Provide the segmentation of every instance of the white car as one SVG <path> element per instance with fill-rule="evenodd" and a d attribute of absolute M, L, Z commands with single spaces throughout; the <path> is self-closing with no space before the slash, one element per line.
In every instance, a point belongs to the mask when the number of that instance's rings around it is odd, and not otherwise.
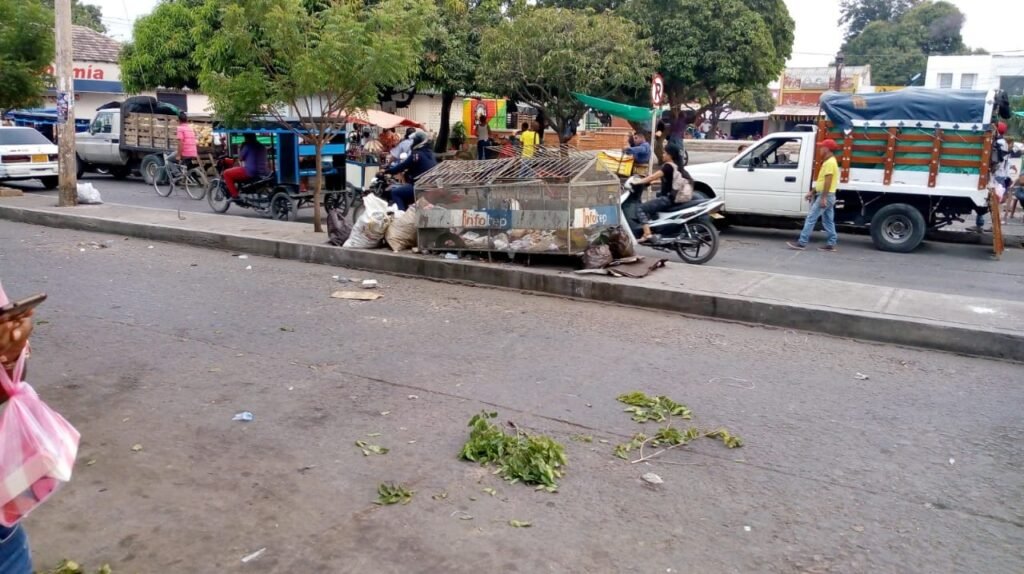
<path fill-rule="evenodd" d="M 47 190 L 57 188 L 59 182 L 58 159 L 58 147 L 36 130 L 28 127 L 0 127 L 0 182 L 18 180 L 39 179 Z"/>

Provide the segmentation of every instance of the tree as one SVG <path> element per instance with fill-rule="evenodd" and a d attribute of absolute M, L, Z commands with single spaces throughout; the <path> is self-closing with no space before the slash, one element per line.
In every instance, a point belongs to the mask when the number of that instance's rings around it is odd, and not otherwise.
<path fill-rule="evenodd" d="M 44 71 L 53 61 L 55 49 L 53 12 L 47 10 L 36 0 L 0 0 L 0 114 L 8 110 L 37 105 L 51 79 Z"/>
<path fill-rule="evenodd" d="M 486 26 L 499 22 L 501 17 L 500 6 L 497 2 L 468 2 L 464 0 L 438 0 L 438 17 L 430 28 L 425 42 L 418 83 L 442 92 L 440 127 L 435 143 L 435 151 L 442 153 L 447 151 L 451 120 L 451 108 L 458 93 L 472 91 L 476 86 L 476 74 L 479 63 L 482 31 Z"/>
<path fill-rule="evenodd" d="M 845 40 L 849 40 L 858 35 L 872 22 L 893 22 L 899 19 L 912 8 L 921 2 L 921 0 L 842 0 L 839 24 L 847 26 Z"/>
<path fill-rule="evenodd" d="M 877 85 L 906 85 L 916 74 L 925 72 L 929 55 L 969 54 L 973 52 L 964 44 L 961 32 L 965 17 L 955 6 L 945 1 L 920 1 L 894 21 L 871 21 L 855 36 L 849 39 L 842 48 L 848 65 L 871 65 L 873 83 Z"/>
<path fill-rule="evenodd" d="M 693 101 L 701 101 L 697 116 L 712 110 L 712 123 L 717 125 L 719 113 L 733 97 L 747 90 L 762 89 L 778 77 L 791 53 L 795 24 L 782 0 L 634 0 L 627 8 L 630 18 L 641 23 L 653 42 L 660 59 L 659 70 L 666 79 L 666 91 L 673 109 Z M 676 115 L 683 113 L 682 109 L 674 109 Z"/>
<path fill-rule="evenodd" d="M 484 32 L 481 46 L 480 81 L 486 89 L 535 107 L 543 118 L 545 126 L 553 128 L 558 135 L 560 144 L 568 141 L 586 108 L 572 96 L 572 92 L 580 92 L 604 98 L 623 87 L 645 85 L 653 70 L 653 57 L 649 42 L 640 38 L 638 28 L 632 23 L 618 16 L 553 8 L 537 8 Z"/>
<path fill-rule="evenodd" d="M 107 29 L 102 21 L 102 11 L 100 7 L 95 5 L 82 3 L 80 0 L 72 0 L 72 24 L 86 27 L 103 34 L 107 34 Z M 43 5 L 47 7 L 52 11 L 54 8 L 54 0 L 42 0 Z"/>
<path fill-rule="evenodd" d="M 203 18 L 196 36 L 207 39 L 197 47 L 196 60 L 201 63 L 200 86 L 210 97 L 218 115 L 230 125 L 243 124 L 258 116 L 269 116 L 316 147 L 316 179 L 313 202 L 315 231 L 322 232 L 321 204 L 323 181 L 322 147 L 343 132 L 347 115 L 375 104 L 379 85 L 401 85 L 412 81 L 418 69 L 420 52 L 429 19 L 435 15 L 431 0 L 385 0 L 370 9 L 349 0 L 208 0 L 208 4 L 219 9 L 219 30 L 203 30 L 210 20 Z M 287 121 L 289 116 L 298 118 L 301 128 L 297 128 Z"/>
<path fill-rule="evenodd" d="M 199 27 L 200 19 L 210 13 L 201 11 L 203 0 L 169 0 L 158 5 L 152 13 L 135 21 L 132 41 L 124 45 L 120 56 L 121 79 L 129 93 L 159 88 L 198 89 L 200 68 L 194 56 L 197 48 L 195 31 Z"/>

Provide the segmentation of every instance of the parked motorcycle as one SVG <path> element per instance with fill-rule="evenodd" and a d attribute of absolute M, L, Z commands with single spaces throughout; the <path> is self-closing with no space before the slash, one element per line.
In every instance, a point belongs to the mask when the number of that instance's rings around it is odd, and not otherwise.
<path fill-rule="evenodd" d="M 675 252 L 686 263 L 700 265 L 708 262 L 716 255 L 719 245 L 718 233 L 711 220 L 711 215 L 721 210 L 724 206 L 724 200 L 699 198 L 685 203 L 673 205 L 670 211 L 658 214 L 647 223 L 654 235 L 649 242 L 641 244 L 660 251 Z M 638 184 L 640 177 L 634 176 L 624 181 L 620 204 L 624 215 L 631 231 L 637 239 L 642 237 L 642 226 L 640 214 L 643 193 L 650 186 Z"/>

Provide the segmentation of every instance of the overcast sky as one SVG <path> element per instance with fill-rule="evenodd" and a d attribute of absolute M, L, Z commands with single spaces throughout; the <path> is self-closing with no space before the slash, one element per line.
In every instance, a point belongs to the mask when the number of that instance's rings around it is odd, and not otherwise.
<path fill-rule="evenodd" d="M 967 46 L 983 48 L 994 53 L 1014 51 L 1024 56 L 1024 34 L 1020 33 L 1024 21 L 1024 0 L 950 0 L 967 16 L 963 33 Z M 820 66 L 827 65 L 842 43 L 842 33 L 837 24 L 840 0 L 785 0 L 796 23 L 796 36 L 792 66 Z M 105 23 L 112 36 L 120 40 L 129 40 L 134 19 L 150 12 L 159 0 L 84 0 L 102 7 Z"/>

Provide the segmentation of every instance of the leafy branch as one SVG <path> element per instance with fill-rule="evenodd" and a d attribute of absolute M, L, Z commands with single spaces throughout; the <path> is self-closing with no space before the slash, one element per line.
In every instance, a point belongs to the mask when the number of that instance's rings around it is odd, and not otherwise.
<path fill-rule="evenodd" d="M 511 483 L 521 482 L 538 485 L 538 490 L 557 491 L 557 479 L 562 477 L 567 460 L 563 446 L 548 436 L 528 434 L 512 424 L 516 434 L 508 434 L 490 421 L 498 416 L 496 412 L 483 412 L 470 419 L 470 436 L 460 452 L 460 458 L 485 465 L 493 464 L 497 467 L 494 474 L 498 474 Z"/>
<path fill-rule="evenodd" d="M 634 421 L 641 424 L 650 421 L 666 424 L 652 436 L 648 436 L 643 433 L 637 433 L 630 442 L 618 445 L 614 452 L 615 456 L 624 460 L 630 460 L 630 452 L 637 451 L 639 458 L 631 461 L 631 464 L 647 461 L 673 449 L 684 446 L 701 437 L 720 439 L 728 449 L 743 447 L 743 442 L 741 438 L 730 433 L 724 428 L 708 431 L 703 431 L 696 427 L 691 426 L 682 431 L 673 425 L 673 419 L 692 420 L 692 412 L 688 407 L 665 396 L 651 397 L 639 391 L 619 395 L 618 400 L 629 406 L 624 411 L 631 413 Z M 665 447 L 645 456 L 644 449 L 647 445 L 654 447 Z"/>
<path fill-rule="evenodd" d="M 374 504 L 383 505 L 392 505 L 398 503 L 406 505 L 411 502 L 414 491 L 409 490 L 403 486 L 395 483 L 381 483 L 378 487 L 378 499 Z"/>

